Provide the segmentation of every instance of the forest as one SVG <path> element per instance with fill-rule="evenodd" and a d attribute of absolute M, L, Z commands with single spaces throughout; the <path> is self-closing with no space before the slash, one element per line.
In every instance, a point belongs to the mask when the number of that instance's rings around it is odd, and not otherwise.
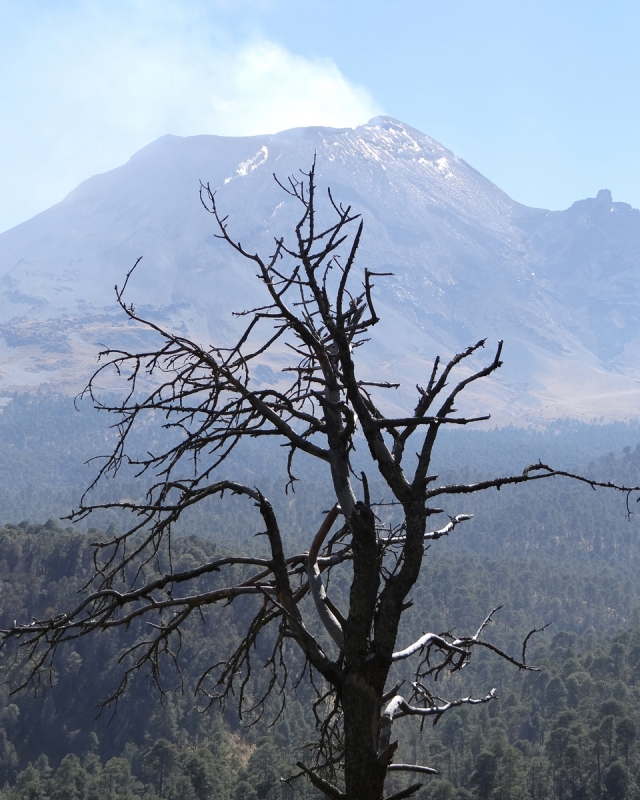
<path fill-rule="evenodd" d="M 398 725 L 398 736 L 417 762 L 434 766 L 441 774 L 427 778 L 418 797 L 438 799 L 634 798 L 640 796 L 640 744 L 637 730 L 640 695 L 640 543 L 635 502 L 555 478 L 540 485 L 510 488 L 473 498 L 472 504 L 454 510 L 476 515 L 467 528 L 431 546 L 401 634 L 408 641 L 425 630 L 447 631 L 476 627 L 490 608 L 502 605 L 492 625 L 492 641 L 515 654 L 531 627 L 549 625 L 530 645 L 529 659 L 541 671 L 526 673 L 484 652 L 469 670 L 442 677 L 441 695 L 482 694 L 495 686 L 500 699 L 487 705 L 450 711 L 436 726 Z M 275 697 L 261 720 L 239 720 L 230 709 L 206 708 L 193 689 L 202 664 L 240 637 L 253 609 L 248 601 L 187 624 L 181 657 L 182 677 L 169 668 L 162 674 L 162 696 L 141 673 L 115 707 L 99 708 L 121 677 L 120 654 L 143 633 L 143 623 L 128 630 L 78 642 L 59 653 L 56 668 L 39 687 L 38 696 L 12 692 L 26 667 L 17 650 L 4 649 L 0 658 L 0 785 L 2 798 L 220 798 L 224 800 L 320 797 L 304 780 L 295 779 L 301 744 L 315 738 L 310 698 L 304 684 L 288 697 L 284 714 L 271 726 L 278 710 Z M 66 397 L 13 397 L 0 415 L 1 528 L 0 533 L 0 614 L 2 627 L 70 605 L 92 571 L 91 543 L 102 536 L 96 527 L 70 526 L 64 519 L 93 469 L 82 465 L 111 435 L 100 416 L 75 409 Z M 566 422 L 544 431 L 510 429 L 455 433 L 444 439 L 437 461 L 440 471 L 467 481 L 493 468 L 515 469 L 540 457 L 564 468 L 578 468 L 592 477 L 640 484 L 640 430 L 632 425 L 582 425 Z M 204 502 L 182 525 L 174 544 L 177 564 L 187 566 L 228 552 L 236 541 L 259 555 L 263 547 L 257 517 L 231 497 L 213 510 Z M 266 447 L 251 463 L 253 476 L 280 505 L 288 537 L 304 543 L 306 519 L 325 506 L 319 474 L 302 474 L 295 496 L 284 495 L 276 456 Z M 330 587 L 337 604 L 348 585 L 337 572 Z M 98 524 L 115 531 L 123 520 L 107 515 Z M 144 489 L 128 476 L 121 478 L 133 495 Z M 263 676 L 255 673 L 252 691 L 258 694 Z M 216 576 L 207 576 L 202 587 L 215 587 Z M 239 457 L 235 467 L 242 475 L 248 470 Z M 398 665 L 397 680 L 409 679 Z"/>

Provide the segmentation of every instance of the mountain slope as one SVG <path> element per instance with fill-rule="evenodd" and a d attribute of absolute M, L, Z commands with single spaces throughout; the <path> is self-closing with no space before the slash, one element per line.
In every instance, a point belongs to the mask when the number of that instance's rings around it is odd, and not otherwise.
<path fill-rule="evenodd" d="M 299 210 L 274 182 L 272 172 L 283 178 L 309 166 L 316 153 L 319 184 L 362 213 L 366 225 L 358 265 L 394 274 L 377 282 L 379 323 L 371 343 L 360 351 L 365 371 L 409 384 L 391 402 L 402 408 L 412 405 L 412 385 L 423 380 L 430 360 L 438 353 L 446 355 L 481 338 L 505 339 L 505 368 L 470 401 L 469 410 L 490 407 L 497 422 L 525 422 L 565 416 L 612 419 L 634 417 L 640 401 L 640 286 L 640 213 L 603 192 L 560 213 L 522 207 L 451 152 L 427 136 L 391 118 L 377 118 L 356 129 L 304 128 L 256 137 L 165 136 L 134 155 L 125 166 L 86 181 L 58 205 L 0 236 L 0 385 L 4 391 L 44 384 L 75 391 L 88 376 L 100 341 L 127 345 L 145 338 L 125 323 L 115 306 L 113 288 L 139 256 L 145 256 L 129 288 L 128 298 L 148 313 L 204 341 L 229 342 L 240 325 L 231 312 L 263 303 L 251 267 L 232 255 L 214 236 L 213 224 L 198 198 L 199 181 L 209 182 L 230 222 L 230 230 L 246 245 L 270 253 L 274 235 L 289 235 Z M 271 365 L 275 370 L 284 363 L 277 356 Z"/>

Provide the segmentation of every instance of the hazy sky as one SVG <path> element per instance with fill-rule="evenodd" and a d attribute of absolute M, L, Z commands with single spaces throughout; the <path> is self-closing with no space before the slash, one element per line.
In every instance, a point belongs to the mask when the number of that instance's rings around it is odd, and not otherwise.
<path fill-rule="evenodd" d="M 81 180 L 124 163 L 133 152 L 164 133 L 245 135 L 311 124 L 354 126 L 384 112 L 422 130 L 453 150 L 521 203 L 560 209 L 603 188 L 611 189 L 615 198 L 640 207 L 639 87 L 640 71 L 640 5 L 629 0 L 447 0 L 339 0 L 0 0 L 0 177 L 0 231 L 18 223 L 58 201 Z"/>

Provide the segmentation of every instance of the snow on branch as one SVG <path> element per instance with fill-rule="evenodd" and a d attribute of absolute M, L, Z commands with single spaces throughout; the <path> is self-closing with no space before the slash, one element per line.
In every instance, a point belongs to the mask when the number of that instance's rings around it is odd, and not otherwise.
<path fill-rule="evenodd" d="M 474 514 L 460 514 L 450 518 L 450 522 L 441 529 L 424 533 L 424 540 L 436 540 L 442 537 L 450 534 L 459 523 L 472 519 Z M 390 536 L 385 538 L 381 538 L 381 542 L 385 545 L 405 544 L 406 540 L 406 536 Z"/>
<path fill-rule="evenodd" d="M 433 768 L 419 765 L 400 764 L 390 764 L 388 767 L 388 771 L 408 771 L 434 775 L 440 775 L 439 771 Z"/>
<path fill-rule="evenodd" d="M 451 701 L 443 702 L 442 705 L 430 705 L 423 707 L 410 705 L 402 696 L 396 695 L 390 702 L 384 711 L 382 715 L 393 720 L 406 716 L 414 715 L 423 716 L 440 716 L 450 709 L 466 705 L 476 705 L 486 703 L 498 698 L 497 690 L 494 687 L 485 697 L 479 698 L 466 697 Z"/>
<path fill-rule="evenodd" d="M 447 642 L 442 636 L 432 633 L 426 633 L 415 642 L 406 648 L 400 651 L 394 652 L 392 656 L 392 661 L 398 661 L 406 659 L 425 648 L 435 645 L 438 648 L 446 651 L 459 653 L 464 655 L 468 652 L 455 643 Z"/>

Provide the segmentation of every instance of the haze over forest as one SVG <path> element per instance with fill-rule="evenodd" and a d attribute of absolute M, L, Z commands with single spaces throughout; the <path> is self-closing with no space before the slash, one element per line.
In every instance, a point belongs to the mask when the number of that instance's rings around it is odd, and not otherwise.
<path fill-rule="evenodd" d="M 71 530 L 63 519 L 95 473 L 96 463 L 84 464 L 114 444 L 110 421 L 73 399 L 94 368 L 99 343 L 133 348 L 154 341 L 118 311 L 113 291 L 139 256 L 144 256 L 126 295 L 145 315 L 207 344 L 231 342 L 241 325 L 233 313 L 263 303 L 251 270 L 222 246 L 198 197 L 199 180 L 210 183 L 236 237 L 268 254 L 275 235 L 290 235 L 299 210 L 274 182 L 309 166 L 315 153 L 320 186 L 362 213 L 365 227 L 357 268 L 394 273 L 375 280 L 376 309 L 382 320 L 358 355 L 364 375 L 404 383 L 386 402 L 391 411 L 411 411 L 416 383 L 425 382 L 436 354 L 447 357 L 486 336 L 488 346 L 475 363 L 491 359 L 498 339 L 505 339 L 504 366 L 464 402 L 464 414 L 492 413 L 486 429 L 454 431 L 444 436 L 433 465 L 444 481 L 477 481 L 496 471 L 517 474 L 537 459 L 599 479 L 640 486 L 640 212 L 603 190 L 561 212 L 528 208 L 517 203 L 445 147 L 400 121 L 381 116 L 358 128 L 301 128 L 253 137 L 165 136 L 142 149 L 120 168 L 89 179 L 57 205 L 0 236 L 0 564 L 0 625 L 69 605 L 91 571 L 90 541 L 126 526 L 126 517 L 108 511 Z M 497 643 L 514 651 L 531 627 L 553 623 L 537 640 L 532 656 L 543 672 L 527 675 L 482 657 L 475 672 L 447 682 L 446 691 L 480 693 L 497 684 L 501 700 L 486 708 L 457 711 L 421 736 L 403 732 L 401 744 L 442 771 L 417 796 L 424 800 L 640 798 L 640 748 L 637 732 L 640 697 L 640 542 L 635 501 L 554 479 L 542 488 L 508 488 L 445 509 L 445 514 L 474 513 L 468 527 L 429 549 L 404 637 L 428 630 L 472 629 L 494 605 L 505 606 L 494 628 Z M 247 732 L 232 714 L 199 716 L 189 693 L 169 692 L 165 710 L 140 675 L 110 726 L 105 715 L 95 720 L 95 705 L 120 678 L 114 656 L 145 631 L 135 626 L 124 637 L 70 647 L 44 700 L 12 695 L 4 682 L 0 698 L 0 798 L 183 798 L 239 800 L 320 796 L 312 787 L 280 783 L 292 771 L 301 741 L 313 738 L 313 721 L 304 689 L 273 730 L 264 722 Z M 231 475 L 264 488 L 282 516 L 286 541 L 308 550 L 308 520 L 318 518 L 329 502 L 323 471 L 301 462 L 296 496 L 285 495 L 284 457 L 264 444 L 230 460 Z M 177 527 L 176 560 L 185 567 L 238 547 L 263 555 L 257 516 L 228 500 L 199 505 Z M 221 642 L 235 643 L 246 621 L 247 608 L 233 606 L 221 622 L 189 623 L 184 653 L 187 689 L 193 689 L 198 667 Z M 142 496 L 146 481 L 125 470 L 94 493 L 95 501 Z M 289 356 L 278 350 L 257 369 L 258 386 L 276 385 Z M 161 445 L 166 434 L 150 425 L 131 445 L 140 451 Z M 338 575 L 333 600 L 346 603 L 346 584 Z M 4 681 L 17 679 L 9 658 L 0 661 Z M 258 694 L 263 676 L 256 674 L 250 689 Z"/>

